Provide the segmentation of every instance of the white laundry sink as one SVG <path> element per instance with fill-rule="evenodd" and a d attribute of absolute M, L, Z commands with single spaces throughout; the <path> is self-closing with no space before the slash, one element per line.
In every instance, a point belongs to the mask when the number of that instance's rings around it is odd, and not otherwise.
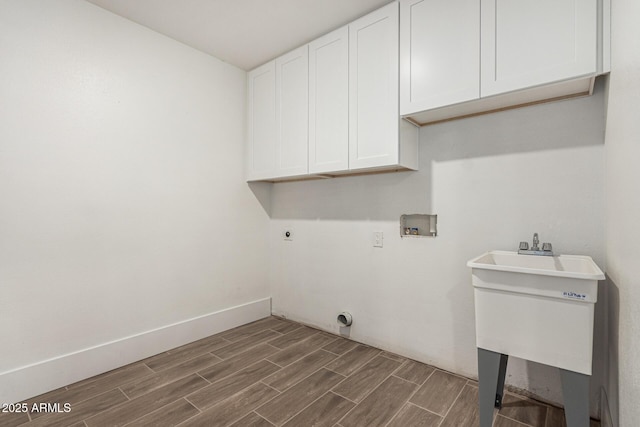
<path fill-rule="evenodd" d="M 505 251 L 490 251 L 468 262 L 469 267 L 489 270 L 502 271 L 572 278 L 592 280 L 600 280 L 604 279 L 604 274 L 590 257 L 586 256 L 565 255 L 551 256 L 520 255 L 515 252 Z"/>
<path fill-rule="evenodd" d="M 590 257 L 569 255 L 549 256 L 520 255 L 515 252 L 501 251 L 489 251 L 469 261 L 467 266 L 472 268 L 472 283 L 474 287 L 476 314 L 476 331 L 477 347 L 585 374 L 591 376 L 593 333 L 594 305 L 597 300 L 597 281 L 604 279 L 604 274 Z"/>

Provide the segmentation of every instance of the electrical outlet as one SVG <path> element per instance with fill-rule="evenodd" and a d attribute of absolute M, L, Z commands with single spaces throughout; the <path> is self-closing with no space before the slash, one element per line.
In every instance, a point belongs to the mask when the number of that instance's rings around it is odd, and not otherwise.
<path fill-rule="evenodd" d="M 294 232 L 293 228 L 289 227 L 286 227 L 283 231 L 282 236 L 285 241 L 293 241 L 294 236 Z"/>
<path fill-rule="evenodd" d="M 377 232 L 373 232 L 373 246 L 382 248 L 383 246 L 383 232 L 379 231 L 375 231 Z"/>

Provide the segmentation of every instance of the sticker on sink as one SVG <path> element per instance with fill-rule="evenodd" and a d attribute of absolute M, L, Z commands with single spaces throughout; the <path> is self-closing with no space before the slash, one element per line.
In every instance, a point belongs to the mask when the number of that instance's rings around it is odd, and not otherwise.
<path fill-rule="evenodd" d="M 570 299 L 585 300 L 587 297 L 587 295 L 585 294 L 578 293 L 571 291 L 564 291 L 562 295 L 563 295 L 563 297 Z"/>

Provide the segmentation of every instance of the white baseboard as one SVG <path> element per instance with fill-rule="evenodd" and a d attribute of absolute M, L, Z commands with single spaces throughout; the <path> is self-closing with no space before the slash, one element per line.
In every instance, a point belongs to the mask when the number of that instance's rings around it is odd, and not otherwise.
<path fill-rule="evenodd" d="M 168 350 L 271 315 L 271 298 L 265 298 L 176 323 L 56 357 L 9 371 L 0 373 L 0 403 L 15 403 L 128 364 Z"/>

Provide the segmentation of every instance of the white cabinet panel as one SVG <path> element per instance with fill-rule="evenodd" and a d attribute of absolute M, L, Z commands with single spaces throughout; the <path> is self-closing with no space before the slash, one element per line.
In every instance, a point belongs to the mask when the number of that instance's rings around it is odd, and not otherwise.
<path fill-rule="evenodd" d="M 248 86 L 247 179 L 276 181 L 303 178 L 310 174 L 342 175 L 356 171 L 409 170 L 418 168 L 418 132 L 416 127 L 399 118 L 399 5 L 394 2 L 344 27 L 320 38 L 248 73 Z"/>
<path fill-rule="evenodd" d="M 348 27 L 343 27 L 310 43 L 309 48 L 309 173 L 323 173 L 348 170 L 349 136 L 348 45 Z"/>
<path fill-rule="evenodd" d="M 303 46 L 276 59 L 276 112 L 277 134 L 276 152 L 277 162 L 276 168 L 278 177 L 284 177 L 308 174 L 308 46 Z"/>
<path fill-rule="evenodd" d="M 399 154 L 398 61 L 398 3 L 392 3 L 356 21 L 349 25 L 349 119 L 350 123 L 349 152 L 349 169 L 372 168 L 397 164 L 399 159 Z"/>
<path fill-rule="evenodd" d="M 481 49 L 482 53 L 481 68 L 481 93 L 483 97 L 590 74 L 597 73 L 598 0 L 481 0 Z"/>
<path fill-rule="evenodd" d="M 400 114 L 403 115 L 480 98 L 480 0 L 400 0 L 400 56 L 401 60 L 400 101 Z"/>
<path fill-rule="evenodd" d="M 272 61 L 248 73 L 247 131 L 246 174 L 248 180 L 268 179 L 276 176 L 276 107 L 275 102 L 276 98 L 275 83 L 275 61 Z"/>

